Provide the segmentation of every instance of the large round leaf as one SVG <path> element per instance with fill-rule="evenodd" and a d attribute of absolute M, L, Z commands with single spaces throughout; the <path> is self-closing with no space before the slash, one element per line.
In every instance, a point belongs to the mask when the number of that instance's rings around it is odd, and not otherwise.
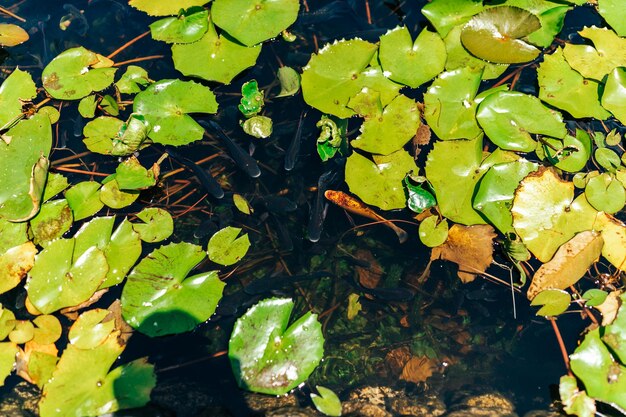
<path fill-rule="evenodd" d="M 621 0 L 598 0 L 597 4 L 599 13 L 613 29 L 618 35 L 622 37 L 626 36 L 626 8 Z"/>
<path fill-rule="evenodd" d="M 536 58 L 541 51 L 537 48 L 521 39 L 540 28 L 541 24 L 536 16 L 525 10 L 515 7 L 501 6 L 488 9 L 474 16 L 464 27 L 461 34 L 461 40 L 464 46 L 474 55 L 489 62 L 510 64 L 527 62 Z"/>
<path fill-rule="evenodd" d="M 201 39 L 196 42 L 183 44 L 176 44 L 172 46 L 172 55 L 175 68 L 185 75 L 201 78 L 208 81 L 215 81 L 227 84 L 236 76 L 247 68 L 254 65 L 261 51 L 261 45 L 247 47 L 238 43 L 225 34 L 218 35 L 212 22 L 209 22 L 209 28 Z"/>
<path fill-rule="evenodd" d="M 211 0 L 169 0 L 165 1 L 143 0 L 130 0 L 129 3 L 132 6 L 153 16 L 160 16 L 175 15 L 182 9 L 187 9 L 194 6 L 201 6 L 209 2 Z"/>
<path fill-rule="evenodd" d="M 609 73 L 602 96 L 602 106 L 608 110 L 622 123 L 626 123 L 626 68 L 618 67 Z"/>
<path fill-rule="evenodd" d="M 231 36 L 246 45 L 251 46 L 272 38 L 295 22 L 298 15 L 300 0 L 215 0 L 212 5 L 211 12 L 216 25 L 228 32 Z"/>
<path fill-rule="evenodd" d="M 116 68 L 112 68 L 113 63 L 110 59 L 81 47 L 77 47 L 66 50 L 53 59 L 44 69 L 42 75 L 43 85 L 48 93 L 54 98 L 68 100 L 74 100 L 82 98 L 96 91 L 101 91 L 113 83 Z"/>
<path fill-rule="evenodd" d="M 201 139 L 205 130 L 187 113 L 216 113 L 218 106 L 214 94 L 209 88 L 192 81 L 183 81 L 176 79 L 174 80 L 163 80 L 152 84 L 136 96 L 133 105 L 134 112 L 142 114 L 151 126 L 149 136 L 152 140 L 158 143 L 180 146 Z"/>
<path fill-rule="evenodd" d="M 541 28 L 529 34 L 525 39 L 530 43 L 537 46 L 546 47 L 550 46 L 554 40 L 555 36 L 560 33 L 563 27 L 565 17 L 568 11 L 572 9 L 571 5 L 561 4 L 556 4 L 555 2 L 542 0 L 535 1 L 521 0 L 507 0 L 506 5 L 520 8 L 525 10 L 536 16 L 539 20 Z"/>
<path fill-rule="evenodd" d="M 531 152 L 536 148 L 537 142 L 532 138 L 531 133 L 544 135 L 557 138 L 563 138 L 567 133 L 561 114 L 544 106 L 536 97 L 518 92 L 510 91 L 500 91 L 489 95 L 480 104 L 476 114 L 476 118 L 490 140 L 501 148 L 521 152 Z"/>
<path fill-rule="evenodd" d="M 510 66 L 507 64 L 498 64 L 488 62 L 476 57 L 467 51 L 461 41 L 462 26 L 457 26 L 452 29 L 444 39 L 447 53 L 445 68 L 448 71 L 466 68 L 473 68 L 478 71 L 482 69 L 482 79 L 486 80 L 498 78 Z"/>
<path fill-rule="evenodd" d="M 205 321 L 213 314 L 221 297 L 225 284 L 219 279 L 216 271 L 210 271 L 188 277 L 189 272 L 207 256 L 200 246 L 182 242 L 162 246 L 140 261 L 128 276 L 121 298 L 123 319 L 134 328 L 151 337 L 180 333 L 193 329 L 196 325 Z"/>
<path fill-rule="evenodd" d="M 380 44 L 379 59 L 385 72 L 389 73 L 388 77 L 394 81 L 415 88 L 430 80 L 443 71 L 446 61 L 446 49 L 442 38 L 437 34 L 424 29 L 413 43 L 407 27 L 397 27 L 380 37 Z"/>
<path fill-rule="evenodd" d="M 416 173 L 418 169 L 413 158 L 402 149 L 385 156 L 373 155 L 373 162 L 355 151 L 347 160 L 345 168 L 345 178 L 351 192 L 355 194 L 366 203 L 388 210 L 403 208 L 407 205 L 403 185 L 403 181 L 406 175 L 412 171 Z"/>
<path fill-rule="evenodd" d="M 422 13 L 431 23 L 442 37 L 445 37 L 452 28 L 457 27 L 467 22 L 471 17 L 485 9 L 481 1 L 455 0 L 433 0 L 422 7 Z"/>
<path fill-rule="evenodd" d="M 302 316 L 288 327 L 289 319 L 294 305 L 292 300 L 272 298 L 261 301 L 249 309 L 235 324 L 229 343 L 229 357 L 233 371 L 240 387 L 257 392 L 276 395 L 285 394 L 306 380 L 322 359 L 324 338 L 320 324 L 317 320 L 317 315 L 309 312 Z"/>

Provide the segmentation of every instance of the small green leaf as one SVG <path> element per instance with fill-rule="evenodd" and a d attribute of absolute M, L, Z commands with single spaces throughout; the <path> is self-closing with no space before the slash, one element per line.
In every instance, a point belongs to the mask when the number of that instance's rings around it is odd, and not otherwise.
<path fill-rule="evenodd" d="M 447 240 L 449 227 L 446 218 L 439 222 L 438 216 L 429 216 L 420 223 L 419 228 L 419 233 L 420 241 L 425 245 L 429 247 L 436 247 L 442 245 Z"/>
<path fill-rule="evenodd" d="M 111 208 L 118 209 L 126 207 L 133 203 L 139 196 L 139 191 L 125 191 L 121 190 L 117 181 L 114 179 L 101 186 L 99 196 L 101 202 Z"/>
<path fill-rule="evenodd" d="M 5 128 L 10 127 L 12 123 L 16 122 L 18 118 L 22 116 L 22 106 L 23 102 L 28 102 L 37 96 L 36 86 L 29 73 L 16 68 L 4 81 L 0 89 L 0 128 Z"/>
<path fill-rule="evenodd" d="M 115 84 L 121 93 L 126 94 L 135 94 L 142 91 L 141 87 L 145 87 L 153 81 L 148 76 L 147 71 L 143 68 L 133 65 L 129 65 L 124 73 L 121 77 Z"/>
<path fill-rule="evenodd" d="M 33 323 L 35 326 L 33 333 L 33 340 L 40 345 L 47 345 L 56 342 L 61 336 L 63 330 L 60 322 L 54 315 L 41 315 L 33 319 Z"/>
<path fill-rule="evenodd" d="M 253 209 L 245 198 L 239 194 L 235 193 L 234 195 L 233 193 L 233 202 L 236 208 L 241 212 L 247 215 L 250 215 L 253 211 Z"/>
<path fill-rule="evenodd" d="M 116 169 L 115 179 L 116 179 L 121 190 L 142 190 L 147 189 L 155 185 L 157 179 L 153 170 L 148 170 L 142 166 L 136 157 L 133 155 L 120 163 Z"/>
<path fill-rule="evenodd" d="M 174 225 L 171 215 L 165 210 L 158 208 L 145 208 L 137 214 L 137 217 L 144 222 L 142 223 L 133 223 L 133 230 L 139 234 L 141 240 L 151 243 L 159 242 L 168 238 L 173 233 Z"/>
<path fill-rule="evenodd" d="M 154 22 L 150 26 L 151 33 L 153 39 L 169 43 L 191 43 L 199 40 L 205 34 L 208 29 L 208 21 L 209 11 L 201 7 L 192 7 L 184 11 L 176 17 L 167 17 Z"/>
<path fill-rule="evenodd" d="M 257 115 L 262 109 L 264 105 L 264 93 L 258 89 L 258 85 L 255 79 L 243 84 L 241 88 L 242 97 L 238 106 L 241 113 L 247 118 Z"/>
<path fill-rule="evenodd" d="M 607 78 L 602 96 L 602 106 L 608 110 L 622 123 L 626 123 L 626 106 L 624 103 L 624 98 L 626 94 L 626 68 L 621 67 L 617 67 L 610 72 Z"/>
<path fill-rule="evenodd" d="M 571 301 L 571 297 L 569 293 L 563 290 L 549 289 L 540 292 L 532 299 L 531 306 L 542 306 L 535 314 L 539 316 L 550 317 L 558 316 L 567 310 Z"/>
<path fill-rule="evenodd" d="M 407 206 L 410 210 L 418 214 L 436 205 L 437 203 L 433 194 L 429 191 L 423 188 L 421 184 L 416 185 L 411 182 L 408 176 L 404 181 L 408 194 Z"/>
<path fill-rule="evenodd" d="M 276 97 L 292 96 L 296 94 L 300 88 L 300 83 L 301 79 L 300 75 L 297 71 L 290 67 L 283 66 L 278 69 L 277 77 L 280 83 L 281 89 L 279 93 Z"/>
<path fill-rule="evenodd" d="M 593 288 L 586 291 L 582 294 L 582 298 L 585 300 L 585 305 L 589 307 L 594 307 L 599 305 L 603 303 L 607 297 L 607 292 L 596 288 Z"/>
<path fill-rule="evenodd" d="M 242 229 L 228 226 L 215 233 L 209 240 L 207 251 L 210 260 L 221 265 L 228 266 L 238 262 L 247 252 L 250 246 L 249 238 L 247 234 L 237 237 Z"/>
<path fill-rule="evenodd" d="M 91 94 L 82 98 L 79 102 L 78 106 L 78 110 L 80 114 L 83 118 L 93 118 L 98 105 L 97 98 L 95 94 Z"/>
<path fill-rule="evenodd" d="M 590 204 L 598 211 L 603 211 L 610 214 L 616 213 L 622 209 L 626 203 L 626 191 L 621 183 L 612 176 L 606 173 L 601 174 L 589 179 L 585 188 L 585 195 Z"/>
<path fill-rule="evenodd" d="M 242 126 L 243 129 L 247 134 L 257 138 L 262 139 L 269 137 L 273 131 L 273 124 L 272 120 L 268 117 L 264 116 L 253 116 L 245 121 Z"/>
<path fill-rule="evenodd" d="M 319 394 L 311 393 L 310 396 L 317 410 L 324 414 L 328 416 L 341 416 L 342 410 L 341 402 L 336 394 L 331 390 L 319 385 L 315 387 Z"/>
<path fill-rule="evenodd" d="M 65 196 L 68 203 L 73 213 L 74 220 L 77 221 L 91 216 L 97 213 L 105 204 L 100 199 L 99 189 L 100 191 L 100 184 L 94 181 L 83 181 L 74 185 L 66 191 Z"/>

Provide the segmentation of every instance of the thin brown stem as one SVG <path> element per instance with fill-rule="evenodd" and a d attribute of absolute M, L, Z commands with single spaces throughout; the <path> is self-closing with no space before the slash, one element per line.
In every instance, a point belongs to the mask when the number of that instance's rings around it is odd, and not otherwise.
<path fill-rule="evenodd" d="M 132 39 L 124 44 L 107 56 L 107 58 L 111 59 L 124 50 L 139 40 L 150 34 L 151 30 L 149 30 L 145 32 Z"/>
<path fill-rule="evenodd" d="M 164 55 L 153 55 L 151 56 L 140 57 L 124 61 L 115 63 L 112 67 L 118 67 L 129 64 L 139 62 L 141 62 L 154 59 L 159 59 L 164 58 Z"/>
<path fill-rule="evenodd" d="M 0 7 L 0 12 L 5 14 L 18 20 L 22 22 L 26 22 L 26 19 L 23 18 L 17 15 L 9 10 L 2 7 Z"/>
<path fill-rule="evenodd" d="M 60 171 L 68 172 L 72 173 L 83 174 L 94 176 L 98 176 L 105 177 L 109 176 L 110 174 L 103 173 L 91 171 L 83 170 L 76 169 L 63 166 L 55 166 L 54 169 Z"/>
<path fill-rule="evenodd" d="M 551 323 L 554 332 L 557 339 L 566 368 L 569 376 L 574 376 L 570 368 L 569 358 L 560 332 L 558 327 L 556 323 L 556 319 L 553 317 L 547 318 Z"/>

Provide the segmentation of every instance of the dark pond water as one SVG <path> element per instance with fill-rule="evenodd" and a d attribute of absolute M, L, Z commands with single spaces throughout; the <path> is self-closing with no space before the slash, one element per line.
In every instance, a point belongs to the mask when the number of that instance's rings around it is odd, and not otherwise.
<path fill-rule="evenodd" d="M 249 147 L 261 164 L 262 176 L 252 181 L 227 157 L 217 141 L 209 137 L 180 151 L 195 161 L 220 153 L 210 164 L 231 186 L 230 191 L 245 195 L 255 209 L 254 216 L 244 216 L 227 203 L 203 198 L 205 192 L 188 170 L 168 178 L 158 189 L 142 194 L 140 203 L 166 208 L 178 218 L 173 241 L 185 240 L 203 244 L 211 233 L 227 224 L 247 228 L 253 248 L 227 282 L 226 296 L 216 317 L 189 334 L 153 339 L 134 334 L 121 362 L 144 356 L 156 365 L 158 383 L 153 402 L 163 410 L 172 409 L 180 416 L 194 416 L 204 407 L 220 403 L 236 416 L 247 415 L 224 353 L 233 321 L 257 300 L 274 294 L 295 296 L 299 313 L 311 308 L 320 313 L 325 332 L 327 358 L 309 382 L 327 385 L 340 393 L 360 384 L 398 384 L 399 377 L 385 367 L 391 351 L 405 346 L 435 358 L 435 381 L 415 385 L 416 391 L 437 384 L 443 396 L 468 387 L 494 388 L 513 398 L 520 415 L 531 409 L 547 407 L 554 395 L 553 386 L 565 371 L 552 329 L 544 320 L 535 319 L 524 297 L 516 296 L 516 317 L 509 289 L 480 279 L 469 285 L 460 284 L 451 264 L 434 263 L 429 277 L 410 302 L 397 302 L 387 293 L 362 300 L 363 311 L 355 321 L 346 321 L 346 299 L 352 291 L 355 271 L 368 265 L 381 264 L 384 287 L 413 292 L 429 256 L 417 238 L 417 226 L 406 224 L 412 238 L 401 246 L 390 231 L 380 226 L 359 228 L 357 235 L 349 229 L 366 221 L 350 217 L 337 207 L 330 207 L 319 243 L 312 243 L 305 237 L 319 176 L 330 169 L 341 173 L 341 164 L 321 164 L 315 152 L 316 124 L 320 114 L 310 109 L 304 121 L 302 148 L 294 171 L 283 170 L 283 159 L 305 106 L 300 95 L 283 99 L 273 98 L 278 91 L 275 75 L 280 63 L 301 69 L 318 46 L 336 39 L 358 37 L 374 41 L 388 29 L 404 23 L 414 35 L 427 24 L 419 11 L 425 1 L 369 1 L 372 24 L 368 23 L 365 1 L 341 0 L 329 1 L 307 0 L 311 12 L 303 14 L 291 31 L 299 37 L 295 43 L 277 42 L 266 44 L 256 66 L 239 76 L 230 86 L 212 85 L 221 106 L 215 119 L 242 145 Z M 10 7 L 27 20 L 23 25 L 32 37 L 26 44 L 4 51 L 2 76 L 6 77 L 15 66 L 29 70 L 37 82 L 43 67 L 56 55 L 68 48 L 79 45 L 106 55 L 146 30 L 152 19 L 129 7 L 124 1 L 108 0 L 59 1 L 53 0 L 0 1 L 2 7 Z M 242 82 L 255 78 L 268 97 L 265 114 L 274 119 L 275 132 L 268 140 L 251 142 L 237 127 L 239 92 Z M 51 160 L 61 167 L 62 159 L 86 150 L 81 141 L 83 122 L 74 103 L 64 104 L 55 134 L 56 146 Z M 118 61 L 153 55 L 164 55 L 138 64 L 147 69 L 152 79 L 179 77 L 172 64 L 168 47 L 146 36 L 116 57 Z M 569 350 L 574 348 L 582 324 L 576 315 L 566 315 L 559 321 Z M 581 7 L 567 19 L 565 37 L 587 23 L 599 23 L 590 8 Z M 83 167 L 110 174 L 119 161 L 88 154 L 82 158 Z M 144 166 L 158 159 L 164 150 L 157 145 L 141 151 L 140 158 Z M 243 293 L 242 286 L 270 276 L 278 276 L 252 294 Z M 532 92 L 536 88 L 534 79 L 523 72 L 520 89 Z M 86 175 L 64 172 L 72 183 L 90 178 Z M 508 281 L 508 271 L 495 267 L 488 271 Z M 6 396 L 20 379 L 11 376 L 3 392 Z M 162 167 L 163 173 L 180 167 L 169 160 Z M 101 303 L 105 306 L 120 294 L 113 291 Z M 66 31 L 59 27 L 60 20 L 71 21 Z M 128 215 L 137 212 L 139 204 L 127 208 Z M 294 286 L 288 276 L 303 276 Z M 333 277 L 314 275 L 319 271 L 329 271 Z M 209 270 L 216 266 L 205 264 L 198 269 Z M 339 177 L 335 187 L 345 187 Z M 14 22 L 2 16 L 1 22 Z M 351 132 L 359 126 L 350 124 Z"/>

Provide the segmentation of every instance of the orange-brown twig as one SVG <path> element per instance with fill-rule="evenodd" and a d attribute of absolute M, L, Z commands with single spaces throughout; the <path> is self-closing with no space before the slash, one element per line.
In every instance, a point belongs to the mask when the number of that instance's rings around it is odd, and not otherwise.
<path fill-rule="evenodd" d="M 118 67 L 129 64 L 139 62 L 141 62 L 154 59 L 160 59 L 165 57 L 162 55 L 153 55 L 151 56 L 140 57 L 124 61 L 115 63 L 112 67 Z"/>
<path fill-rule="evenodd" d="M 0 7 L 0 12 L 5 14 L 18 20 L 22 22 L 26 22 L 26 19 L 23 18 L 17 15 L 9 10 L 2 7 Z"/>
<path fill-rule="evenodd" d="M 61 166 L 55 166 L 54 169 L 59 171 L 63 171 L 73 173 L 82 174 L 105 177 L 109 176 L 110 174 L 103 173 L 77 169 Z"/>
<path fill-rule="evenodd" d="M 151 30 L 149 30 L 145 32 L 132 39 L 124 44 L 107 56 L 107 58 L 111 59 L 128 47 L 149 34 L 150 34 Z"/>
<path fill-rule="evenodd" d="M 574 376 L 570 368 L 569 358 L 561 335 L 557 325 L 554 317 L 547 318 L 551 323 L 553 329 L 559 345 L 564 362 L 569 376 Z"/>

